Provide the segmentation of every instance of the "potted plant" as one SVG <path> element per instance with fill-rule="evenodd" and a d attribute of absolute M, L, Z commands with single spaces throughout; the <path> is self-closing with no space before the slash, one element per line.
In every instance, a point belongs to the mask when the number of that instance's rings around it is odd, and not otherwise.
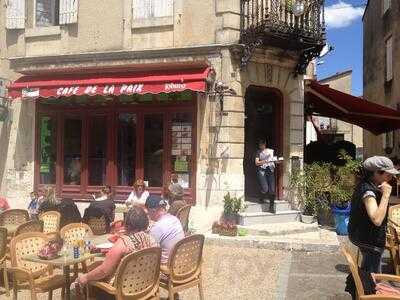
<path fill-rule="evenodd" d="M 311 223 L 315 222 L 318 212 L 322 210 L 327 210 L 329 207 L 329 190 L 331 183 L 330 169 L 332 165 L 325 163 L 315 163 L 304 166 L 303 170 L 300 170 L 292 174 L 290 180 L 290 186 L 292 191 L 296 197 L 302 211 L 301 220 L 305 223 Z"/>
<path fill-rule="evenodd" d="M 238 231 L 237 226 L 239 219 L 239 212 L 246 208 L 245 207 L 243 197 L 232 197 L 229 192 L 224 196 L 224 209 L 223 214 L 218 222 L 214 222 L 212 228 L 212 232 L 222 235 L 231 236 L 236 236 Z"/>
<path fill-rule="evenodd" d="M 330 190 L 331 211 L 335 222 L 336 231 L 338 235 L 347 235 L 348 233 L 347 228 L 351 209 L 350 202 L 356 183 L 357 175 L 361 167 L 361 161 L 352 159 L 345 151 L 340 151 L 339 158 L 344 161 L 344 166 L 333 167 L 332 174 L 332 184 Z"/>

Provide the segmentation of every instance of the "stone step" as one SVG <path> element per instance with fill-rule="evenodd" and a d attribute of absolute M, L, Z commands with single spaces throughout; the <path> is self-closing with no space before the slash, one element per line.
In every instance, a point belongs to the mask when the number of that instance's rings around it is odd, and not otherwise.
<path fill-rule="evenodd" d="M 294 210 L 289 210 L 285 211 L 279 211 L 275 213 L 264 212 L 246 213 L 248 212 L 239 213 L 239 225 L 245 226 L 250 225 L 260 224 L 283 223 L 298 221 L 300 220 L 300 211 Z"/>
<path fill-rule="evenodd" d="M 319 229 L 318 223 L 308 224 L 302 223 L 297 221 L 297 222 L 278 223 L 262 224 L 251 225 L 243 226 L 239 225 L 238 228 L 246 230 L 247 234 L 257 236 L 278 236 L 283 235 L 313 233 L 318 233 Z"/>
<path fill-rule="evenodd" d="M 245 201 L 246 208 L 244 212 L 251 213 L 265 212 L 269 212 L 269 200 L 264 203 L 257 203 L 253 202 Z M 289 202 L 281 200 L 275 200 L 274 204 L 276 212 L 285 211 L 291 210 L 291 206 Z"/>

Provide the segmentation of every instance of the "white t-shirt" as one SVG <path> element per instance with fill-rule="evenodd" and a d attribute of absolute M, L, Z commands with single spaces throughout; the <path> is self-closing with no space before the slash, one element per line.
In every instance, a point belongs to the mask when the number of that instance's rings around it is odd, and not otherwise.
<path fill-rule="evenodd" d="M 184 238 L 185 236 L 182 226 L 178 218 L 174 216 L 167 213 L 163 216 L 156 222 L 153 225 L 150 230 L 150 234 L 159 244 L 162 250 L 162 254 L 161 261 L 162 264 L 167 264 L 169 256 L 171 251 L 177 242 Z"/>
<path fill-rule="evenodd" d="M 145 205 L 146 201 L 149 196 L 149 192 L 146 190 L 140 195 L 142 196 L 138 197 L 137 196 L 135 192 L 136 191 L 132 191 L 129 196 L 127 200 L 124 202 L 128 205 L 135 205 L 133 204 Z"/>

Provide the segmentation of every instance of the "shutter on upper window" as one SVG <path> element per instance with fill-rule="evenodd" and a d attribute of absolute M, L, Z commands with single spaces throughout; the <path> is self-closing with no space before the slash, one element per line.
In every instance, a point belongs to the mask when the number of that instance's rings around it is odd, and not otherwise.
<path fill-rule="evenodd" d="M 133 19 L 144 19 L 151 18 L 152 16 L 152 0 L 133 0 L 132 4 L 133 14 Z"/>
<path fill-rule="evenodd" d="M 390 38 L 386 40 L 386 81 L 388 81 L 392 80 L 393 76 L 393 68 L 392 70 L 393 64 L 393 39 L 391 36 Z"/>
<path fill-rule="evenodd" d="M 173 14 L 173 0 L 153 0 L 154 6 L 154 17 L 161 17 L 172 16 Z"/>
<path fill-rule="evenodd" d="M 59 23 L 62 24 L 70 24 L 77 23 L 78 19 L 78 0 L 60 0 L 60 7 L 59 12 L 60 10 L 59 17 Z"/>
<path fill-rule="evenodd" d="M 9 29 L 21 29 L 25 28 L 25 0 L 6 0 L 6 28 Z"/>

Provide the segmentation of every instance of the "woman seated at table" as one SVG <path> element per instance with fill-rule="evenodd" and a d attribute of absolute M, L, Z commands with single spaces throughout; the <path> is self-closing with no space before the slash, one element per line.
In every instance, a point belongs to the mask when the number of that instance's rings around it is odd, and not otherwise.
<path fill-rule="evenodd" d="M 139 205 L 144 207 L 147 199 L 149 197 L 149 193 L 146 189 L 146 187 L 143 180 L 139 179 L 138 178 L 134 184 L 133 189 L 125 203 L 128 206 L 136 205 Z"/>
<path fill-rule="evenodd" d="M 105 259 L 102 264 L 88 273 L 79 275 L 77 282 L 81 285 L 85 285 L 89 282 L 94 281 L 103 281 L 113 284 L 115 272 L 122 258 L 126 255 L 130 253 L 151 247 L 158 246 L 154 239 L 146 232 L 149 224 L 149 220 L 143 208 L 134 205 L 127 213 L 125 220 L 125 225 L 126 233 L 119 238 L 111 249 L 106 255 Z"/>

